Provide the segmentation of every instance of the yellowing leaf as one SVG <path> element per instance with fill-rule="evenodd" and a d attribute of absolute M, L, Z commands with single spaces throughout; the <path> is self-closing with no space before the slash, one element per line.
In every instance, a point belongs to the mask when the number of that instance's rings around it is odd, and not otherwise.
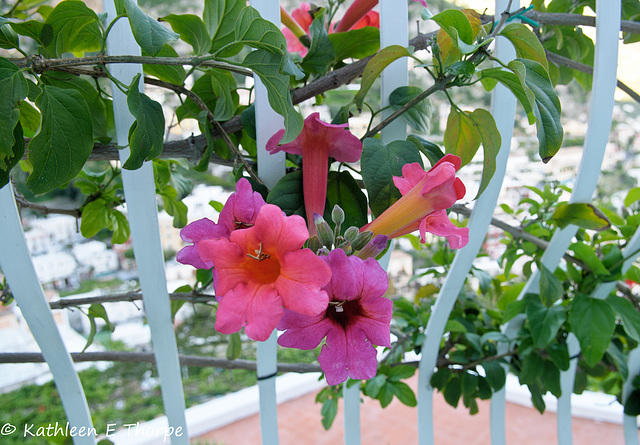
<path fill-rule="evenodd" d="M 445 29 L 441 28 L 438 32 L 437 37 L 437 41 L 442 62 L 446 67 L 460 60 L 461 53 L 452 40 L 450 35 Z M 478 14 L 474 10 L 468 9 L 463 9 L 461 12 L 466 16 L 471 26 L 471 41 L 465 43 L 471 43 L 478 35 L 483 28 Z M 459 37 L 462 39 L 465 37 L 461 36 Z"/>
<path fill-rule="evenodd" d="M 456 155 L 460 157 L 462 161 L 462 165 L 466 165 L 471 161 L 478 149 L 482 140 L 480 132 L 474 120 L 470 117 L 468 112 L 460 111 L 452 106 L 447 122 L 447 126 L 444 135 L 444 144 L 446 153 Z"/>

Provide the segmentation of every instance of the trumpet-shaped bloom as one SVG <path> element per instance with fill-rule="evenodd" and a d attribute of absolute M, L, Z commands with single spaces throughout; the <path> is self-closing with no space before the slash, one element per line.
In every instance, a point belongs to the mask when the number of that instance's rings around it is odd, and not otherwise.
<path fill-rule="evenodd" d="M 360 22 L 371 10 L 374 7 L 378 4 L 378 0 L 355 0 L 348 9 L 338 24 L 335 31 L 338 32 L 343 32 L 352 29 L 357 29 Z M 426 7 L 426 0 L 414 0 Z M 379 21 L 377 26 L 379 27 Z"/>
<path fill-rule="evenodd" d="M 271 153 L 283 151 L 293 154 L 302 155 L 303 189 L 307 221 L 310 233 L 315 234 L 313 219 L 313 213 L 323 214 L 325 205 L 327 185 L 328 165 L 330 157 L 340 162 L 357 162 L 360 158 L 362 151 L 362 144 L 358 138 L 348 131 L 348 124 L 333 125 L 319 120 L 319 113 L 316 112 L 307 117 L 304 122 L 303 130 L 295 140 L 287 144 L 277 145 L 284 133 L 284 129 L 278 132 L 270 138 L 266 145 L 266 149 Z"/>
<path fill-rule="evenodd" d="M 297 52 L 303 57 L 307 54 L 308 48 L 304 46 L 300 39 L 306 36 L 308 37 L 309 31 L 313 18 L 309 13 L 310 7 L 309 3 L 303 2 L 289 14 L 282 6 L 280 7 L 281 17 L 281 23 L 285 26 L 282 30 L 287 42 L 287 48 L 289 52 Z M 349 29 L 359 29 L 368 26 L 379 28 L 379 14 L 375 11 L 369 11 L 364 15 Z M 329 28 L 329 32 L 334 32 L 332 23 Z"/>
<path fill-rule="evenodd" d="M 331 271 L 325 262 L 310 250 L 301 248 L 309 236 L 304 220 L 298 216 L 287 217 L 277 206 L 267 204 L 261 207 L 254 224 L 249 228 L 232 231 L 229 238 L 201 240 L 198 245 L 199 256 L 204 260 L 213 263 L 217 276 L 214 285 L 219 304 L 216 316 L 216 330 L 225 334 L 237 332 L 244 326 L 246 334 L 253 340 L 265 341 L 276 327 L 283 313 L 283 307 L 301 314 L 314 315 L 326 310 L 328 303 L 327 293 L 322 289 L 331 278 Z"/>
<path fill-rule="evenodd" d="M 427 172 L 417 163 L 407 164 L 402 168 L 403 176 L 393 178 L 395 184 L 403 196 L 376 219 L 363 227 L 360 231 L 369 230 L 376 234 L 385 234 L 392 238 L 404 235 L 419 229 L 421 238 L 421 242 L 425 242 L 426 231 L 446 238 L 452 248 L 460 248 L 465 246 L 469 241 L 468 228 L 458 228 L 450 220 L 445 211 L 465 195 L 465 187 L 461 180 L 455 177 L 455 173 L 460 167 L 460 158 L 454 155 L 446 155 Z"/>
<path fill-rule="evenodd" d="M 198 244 L 205 239 L 228 238 L 233 230 L 252 226 L 261 207 L 266 203 L 259 193 L 253 191 L 248 179 L 242 178 L 236 183 L 236 192 L 230 195 L 221 212 L 217 223 L 205 218 L 190 223 L 181 230 L 180 235 L 184 242 L 194 243 L 181 249 L 176 256 L 178 262 L 191 265 L 199 269 L 210 269 L 214 265 L 209 261 L 203 261 L 198 252 Z"/>
<path fill-rule="evenodd" d="M 326 311 L 318 315 L 310 316 L 286 311 L 277 329 L 286 330 L 278 339 L 278 343 L 282 346 L 307 350 L 316 348 L 326 336 L 326 342 L 321 351 L 318 360 L 329 385 L 335 385 L 343 382 L 349 377 L 353 379 L 368 379 L 375 376 L 377 368 L 377 353 L 374 345 L 390 347 L 390 323 L 392 315 L 392 302 L 383 296 L 388 287 L 387 274 L 373 258 L 363 259 L 353 256 L 347 256 L 343 250 L 337 249 L 330 252 L 325 259 L 331 268 L 332 276 L 330 281 L 324 289 L 329 295 L 331 301 Z"/>

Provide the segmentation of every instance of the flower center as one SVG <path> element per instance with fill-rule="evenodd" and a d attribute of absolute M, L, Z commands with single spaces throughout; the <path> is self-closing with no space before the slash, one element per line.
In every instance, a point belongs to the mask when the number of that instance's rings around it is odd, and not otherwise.
<path fill-rule="evenodd" d="M 333 301 L 329 302 L 329 308 L 327 311 L 327 317 L 331 319 L 344 328 L 351 324 L 359 317 L 365 315 L 364 311 L 358 298 L 353 300 L 347 300 Z"/>
<path fill-rule="evenodd" d="M 280 264 L 277 258 L 278 257 L 272 258 L 271 254 L 264 251 L 261 242 L 258 249 L 254 249 L 254 253 L 247 253 L 246 255 L 252 260 L 248 266 L 252 271 L 252 273 L 256 280 L 264 284 L 274 283 L 280 274 Z"/>

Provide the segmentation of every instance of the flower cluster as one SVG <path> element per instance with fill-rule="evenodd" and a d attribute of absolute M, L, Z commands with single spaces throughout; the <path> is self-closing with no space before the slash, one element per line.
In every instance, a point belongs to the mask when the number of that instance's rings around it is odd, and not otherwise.
<path fill-rule="evenodd" d="M 328 166 L 331 159 L 346 162 L 358 162 L 363 144 L 342 125 L 331 125 L 320 120 L 317 112 L 305 119 L 304 130 L 293 143 L 277 146 L 282 134 L 275 134 L 266 146 L 272 153 L 281 150 L 302 155 L 304 198 L 308 221 L 297 215 L 286 216 L 279 207 L 266 203 L 260 194 L 253 191 L 247 179 L 240 179 L 221 212 L 217 224 L 206 218 L 187 225 L 180 233 L 184 241 L 190 243 L 178 253 L 178 261 L 199 268 L 212 269 L 214 289 L 219 303 L 216 315 L 216 329 L 225 335 L 243 330 L 250 339 L 265 341 L 276 328 L 284 331 L 277 341 L 281 346 L 308 349 L 316 348 L 324 341 L 318 360 L 329 384 L 338 384 L 348 379 L 368 379 L 375 375 L 377 367 L 376 346 L 390 346 L 391 300 L 383 297 L 388 287 L 388 276 L 374 258 L 387 247 L 388 239 L 419 230 L 424 243 L 426 231 L 447 238 L 452 248 L 462 248 L 468 241 L 468 229 L 455 227 L 445 213 L 465 193 L 464 185 L 455 175 L 460 166 L 460 158 L 448 154 L 427 172 L 418 164 L 404 165 L 402 177 L 393 178 L 403 197 L 370 223 L 361 228 L 351 227 L 341 233 L 344 212 L 337 205 L 332 213 L 334 229 L 320 216 L 325 208 Z"/>

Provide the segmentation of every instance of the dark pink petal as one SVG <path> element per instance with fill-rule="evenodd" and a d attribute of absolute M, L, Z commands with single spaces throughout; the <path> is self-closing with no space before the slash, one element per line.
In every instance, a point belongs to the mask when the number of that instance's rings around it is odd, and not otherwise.
<path fill-rule="evenodd" d="M 222 237 L 227 237 L 229 233 L 226 227 L 215 223 L 207 218 L 192 222 L 183 228 L 180 233 L 181 238 L 186 242 L 195 243 L 190 246 L 186 246 L 179 251 L 176 257 L 177 261 L 183 264 L 188 264 L 200 269 L 210 269 L 214 264 L 210 261 L 204 261 L 200 256 L 198 252 L 198 243 L 207 239 L 216 239 Z"/>
<path fill-rule="evenodd" d="M 347 257 L 346 253 L 341 249 L 334 249 L 324 259 L 331 268 L 331 280 L 324 289 L 332 296 L 332 301 L 348 300 L 357 298 L 360 294 L 363 286 L 363 263 L 358 257 Z"/>
<path fill-rule="evenodd" d="M 425 177 L 427 173 L 420 164 L 416 162 L 416 163 L 405 164 L 402 169 L 402 177 L 393 177 L 394 185 L 398 188 L 402 195 L 406 194 L 421 181 Z"/>
<path fill-rule="evenodd" d="M 427 5 L 426 0 L 413 0 L 422 4 L 422 6 L 427 7 Z"/>
<path fill-rule="evenodd" d="M 259 192 L 253 192 L 252 188 L 249 182 L 246 178 L 241 178 L 236 185 L 236 192 L 230 195 L 220 214 L 219 220 L 219 224 L 226 226 L 230 232 L 239 228 L 245 228 L 253 224 L 261 208 L 266 204 Z"/>
<path fill-rule="evenodd" d="M 425 242 L 426 231 L 438 236 L 446 237 L 451 248 L 456 249 L 464 247 L 469 241 L 469 228 L 459 228 L 453 224 L 447 215 L 445 210 L 442 210 L 433 212 L 422 220 L 419 228 L 420 232 L 421 242 Z"/>
<path fill-rule="evenodd" d="M 366 15 L 355 24 L 351 29 L 352 30 L 360 29 L 369 26 L 378 28 L 380 27 L 379 14 L 377 11 L 369 11 Z"/>
<path fill-rule="evenodd" d="M 306 224 L 303 218 L 297 215 L 285 216 L 280 208 L 274 205 L 268 204 L 262 208 L 255 222 L 252 233 L 256 240 L 263 243 L 264 249 L 280 257 L 289 252 L 299 250 L 308 238 L 309 234 Z"/>
<path fill-rule="evenodd" d="M 278 344 L 284 347 L 290 347 L 305 350 L 315 349 L 322 341 L 333 326 L 330 320 L 324 317 L 324 314 L 313 316 L 309 316 L 290 311 L 285 309 L 283 316 L 278 325 L 278 330 L 287 330 L 278 337 Z"/>
<path fill-rule="evenodd" d="M 206 240 L 200 243 L 198 250 L 200 255 L 203 260 L 213 262 L 217 271 L 217 284 L 215 288 L 217 295 L 223 296 L 231 290 L 241 283 L 249 283 L 251 276 L 250 271 L 243 267 L 246 256 L 241 248 L 238 244 L 232 242 L 225 238 L 213 240 Z"/>
<path fill-rule="evenodd" d="M 293 10 L 291 14 L 293 18 L 297 21 L 304 30 L 308 32 L 311 25 L 313 19 L 309 13 L 310 9 L 310 5 L 306 2 L 302 2 L 298 7 Z"/>
<path fill-rule="evenodd" d="M 361 300 L 363 304 L 367 305 L 369 301 L 378 297 L 382 297 L 388 289 L 389 283 L 388 275 L 380 265 L 374 258 L 368 258 L 364 261 L 363 274 L 363 284 L 361 292 Z"/>
<path fill-rule="evenodd" d="M 335 327 L 327 332 L 327 339 L 325 344 L 322 348 L 318 361 L 325 375 L 326 380 L 329 385 L 336 385 L 345 381 L 348 377 L 348 372 L 346 367 L 347 355 L 347 343 L 345 331 Z"/>
<path fill-rule="evenodd" d="M 299 53 L 302 58 L 308 53 L 308 48 L 304 46 L 300 40 L 294 35 L 292 31 L 285 27 L 281 29 L 281 30 L 286 39 L 287 45 L 287 51 L 291 53 Z M 281 134 L 279 141 L 282 137 Z"/>
<path fill-rule="evenodd" d="M 347 357 L 346 366 L 348 371 L 349 377 L 356 380 L 373 378 L 376 374 L 377 368 L 377 353 L 376 349 L 370 340 L 366 338 L 364 331 L 358 326 L 352 326 L 347 328 L 346 334 L 347 352 Z"/>

